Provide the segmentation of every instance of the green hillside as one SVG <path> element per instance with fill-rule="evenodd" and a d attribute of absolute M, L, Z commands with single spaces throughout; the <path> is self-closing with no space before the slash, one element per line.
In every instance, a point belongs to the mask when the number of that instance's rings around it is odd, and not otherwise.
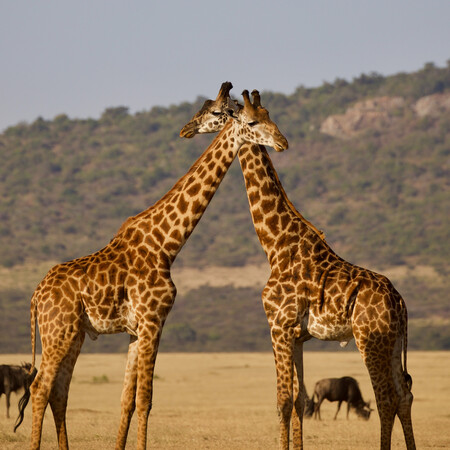
<path fill-rule="evenodd" d="M 363 75 L 351 81 L 339 80 L 311 89 L 300 86 L 291 96 L 263 91 L 262 101 L 289 141 L 290 149 L 280 155 L 269 150 L 289 198 L 302 213 L 327 235 L 327 240 L 340 255 L 353 263 L 380 270 L 391 267 L 422 268 L 428 276 L 422 276 L 419 270 L 395 283 L 407 302 L 411 320 L 411 344 L 413 348 L 450 348 L 448 260 L 449 250 L 449 188 L 450 110 L 438 105 L 418 111 L 418 101 L 429 96 L 433 99 L 450 94 L 450 66 L 439 68 L 427 63 L 419 72 L 386 77 L 376 74 Z M 194 102 L 130 114 L 126 107 L 108 108 L 99 119 L 72 119 L 64 115 L 10 127 L 0 137 L 0 150 L 3 157 L 0 172 L 0 352 L 29 351 L 29 301 L 35 285 L 52 263 L 86 255 L 106 245 L 126 218 L 146 208 L 164 195 L 214 138 L 207 134 L 188 141 L 178 137 L 179 130 L 200 107 L 204 99 Z M 250 350 L 270 348 L 267 327 L 256 288 L 244 291 L 231 286 L 227 289 L 205 288 L 193 290 L 177 300 L 163 336 L 162 348 L 169 350 Z M 235 162 L 201 221 L 175 263 L 175 267 L 238 266 L 266 261 L 252 226 L 239 164 Z M 127 339 L 106 336 L 97 343 L 86 343 L 87 351 L 124 350 Z M 344 126 L 353 127 L 347 136 L 334 137 L 324 132 L 324 121 L 332 115 L 349 122 Z M 235 298 L 252 305 L 244 314 L 249 326 L 242 327 L 237 323 L 242 316 Z M 205 294 L 216 308 L 203 315 Z M 211 313 L 217 318 L 215 322 L 206 317 Z M 393 108 L 389 99 L 399 99 Z M 370 101 L 381 98 L 374 107 Z"/>

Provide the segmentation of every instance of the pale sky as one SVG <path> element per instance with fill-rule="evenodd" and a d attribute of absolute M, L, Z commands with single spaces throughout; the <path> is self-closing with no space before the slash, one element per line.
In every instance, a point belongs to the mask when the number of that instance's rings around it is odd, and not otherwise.
<path fill-rule="evenodd" d="M 363 73 L 377 72 L 385 75 L 418 70 L 429 61 L 442 68 L 450 57 L 450 1 L 446 0 L 248 0 L 209 1 L 201 0 L 79 0 L 75 1 L 47 0 L 0 0 L 0 131 L 22 121 L 31 122 L 40 116 L 50 120 L 62 112 L 73 118 L 98 118 L 106 107 L 128 106 L 131 113 L 150 109 L 156 105 L 165 107 L 185 101 L 193 102 L 198 96 L 214 97 L 222 81 L 231 80 L 235 87 L 232 93 L 237 97 L 243 89 L 256 89 L 291 94 L 298 86 L 315 87 L 342 77 L 349 81 Z"/>

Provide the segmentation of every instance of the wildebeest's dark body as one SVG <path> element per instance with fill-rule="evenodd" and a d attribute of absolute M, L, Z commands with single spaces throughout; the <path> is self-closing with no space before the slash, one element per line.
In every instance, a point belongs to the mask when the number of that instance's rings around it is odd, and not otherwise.
<path fill-rule="evenodd" d="M 22 365 L 0 365 L 0 398 L 4 393 L 6 397 L 6 417 L 9 418 L 10 400 L 10 396 L 11 392 L 16 392 L 22 388 L 26 389 L 27 385 L 30 381 L 30 376 L 29 372 L 31 368 L 31 364 L 27 363 L 23 363 Z"/>
<path fill-rule="evenodd" d="M 320 408 L 321 404 L 325 399 L 331 402 L 339 401 L 338 406 L 334 419 L 336 418 L 341 406 L 342 402 L 347 401 L 347 419 L 348 419 L 350 407 L 354 409 L 358 416 L 367 420 L 369 419 L 371 410 L 370 405 L 371 404 L 364 401 L 361 394 L 358 383 L 354 378 L 346 376 L 341 378 L 333 378 L 323 379 L 317 382 L 315 386 L 312 398 L 313 402 L 316 396 L 317 398 L 317 402 L 314 407 L 314 417 L 321 419 L 320 414 Z"/>

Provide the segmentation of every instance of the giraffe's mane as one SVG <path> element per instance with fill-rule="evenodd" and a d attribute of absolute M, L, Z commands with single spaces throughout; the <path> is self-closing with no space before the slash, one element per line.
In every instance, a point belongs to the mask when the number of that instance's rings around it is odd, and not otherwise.
<path fill-rule="evenodd" d="M 312 231 L 319 236 L 321 240 L 325 241 L 325 235 L 323 231 L 318 229 L 310 222 L 300 213 L 289 199 L 284 189 L 276 171 L 272 161 L 265 147 L 263 145 L 259 146 L 261 152 L 265 155 L 266 159 L 271 171 L 274 181 L 278 188 L 280 193 L 286 204 L 297 217 Z"/>

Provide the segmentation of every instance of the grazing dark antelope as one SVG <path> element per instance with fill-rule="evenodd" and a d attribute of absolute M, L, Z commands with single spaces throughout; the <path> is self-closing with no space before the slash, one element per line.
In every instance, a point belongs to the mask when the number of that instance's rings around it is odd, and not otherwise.
<path fill-rule="evenodd" d="M 334 419 L 336 421 L 342 402 L 347 402 L 347 418 L 348 420 L 350 408 L 353 408 L 358 416 L 366 420 L 368 420 L 373 409 L 370 408 L 370 402 L 364 402 L 358 383 L 354 378 L 346 376 L 341 378 L 333 378 L 323 379 L 317 382 L 315 386 L 312 399 L 314 403 L 314 397 L 317 397 L 317 402 L 314 407 L 314 418 L 321 420 L 320 411 L 320 406 L 325 399 L 331 402 L 338 402 L 338 407 Z"/>
<path fill-rule="evenodd" d="M 31 364 L 27 363 L 23 363 L 22 365 L 0 365 L 0 398 L 4 393 L 6 397 L 6 418 L 10 417 L 9 411 L 10 407 L 10 398 L 11 392 L 16 392 L 22 389 L 26 389 L 31 382 L 36 372 L 36 370 L 30 375 Z"/>

